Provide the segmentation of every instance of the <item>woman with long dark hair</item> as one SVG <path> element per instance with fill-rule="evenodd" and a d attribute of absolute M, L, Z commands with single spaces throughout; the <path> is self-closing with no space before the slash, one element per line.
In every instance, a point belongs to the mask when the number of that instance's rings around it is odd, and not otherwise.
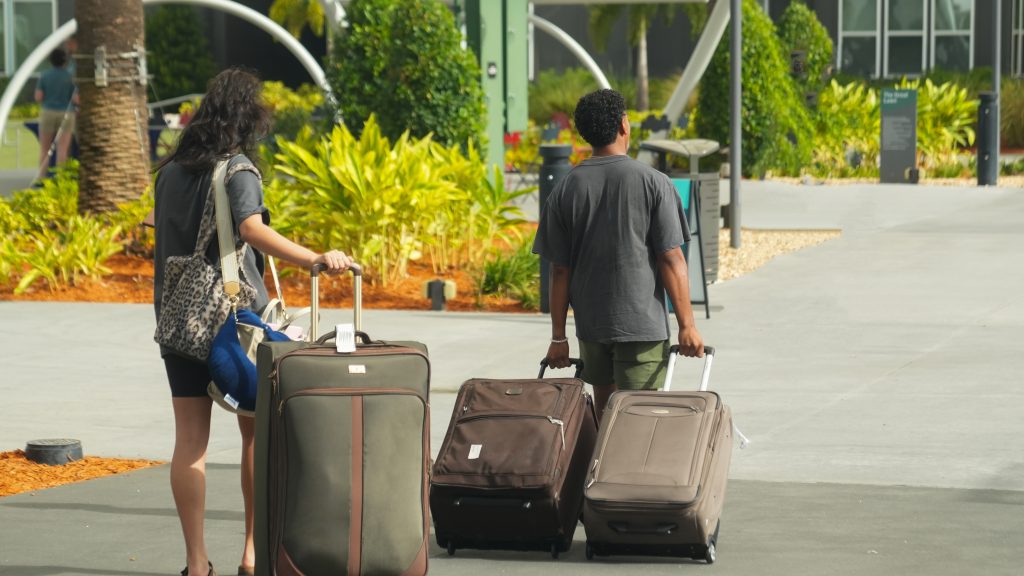
<path fill-rule="evenodd" d="M 241 275 L 257 290 L 252 309 L 259 311 L 269 302 L 263 281 L 264 253 L 306 267 L 324 263 L 333 273 L 345 270 L 353 261 L 342 252 L 333 250 L 319 255 L 281 236 L 269 227 L 269 212 L 264 205 L 260 173 L 250 159 L 256 158 L 257 145 L 270 129 L 270 113 L 261 100 L 262 84 L 254 74 L 236 67 L 222 72 L 213 79 L 196 113 L 182 133 L 175 150 L 159 164 L 155 190 L 155 266 L 154 301 L 158 317 L 166 258 L 193 254 L 204 207 L 209 195 L 213 170 L 218 160 L 229 158 L 226 188 L 230 203 L 236 244 L 242 240 L 250 246 L 240 264 Z M 204 542 L 205 488 L 205 460 L 210 431 L 212 401 L 206 392 L 210 378 L 207 365 L 161 349 L 169 381 L 175 420 L 175 444 L 171 466 L 171 486 L 184 536 L 187 564 L 182 576 L 215 576 Z M 238 574 L 253 574 L 255 555 L 253 539 L 254 418 L 239 415 L 238 423 L 242 439 L 241 478 L 245 515 L 245 539 Z M 219 262 L 217 241 L 213 241 L 207 255 L 211 262 Z"/>

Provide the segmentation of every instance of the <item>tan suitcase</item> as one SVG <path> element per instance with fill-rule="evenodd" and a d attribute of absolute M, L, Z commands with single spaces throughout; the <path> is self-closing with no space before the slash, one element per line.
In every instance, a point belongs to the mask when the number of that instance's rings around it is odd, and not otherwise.
<path fill-rule="evenodd" d="M 587 538 L 586 555 L 589 560 L 595 555 L 630 554 L 688 557 L 714 563 L 720 516 L 724 499 L 733 440 L 732 414 L 716 393 L 705 391 L 715 350 L 705 346 L 705 364 L 700 392 L 668 392 L 678 348 L 674 346 L 670 349 L 669 370 L 663 391 L 622 391 L 613 394 L 604 413 L 594 455 L 590 465 L 585 489 L 584 522 Z"/>

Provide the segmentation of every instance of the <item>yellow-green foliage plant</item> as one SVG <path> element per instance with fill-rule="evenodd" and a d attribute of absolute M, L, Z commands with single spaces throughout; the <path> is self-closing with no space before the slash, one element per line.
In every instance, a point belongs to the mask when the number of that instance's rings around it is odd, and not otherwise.
<path fill-rule="evenodd" d="M 111 256 L 121 251 L 126 241 L 122 233 L 129 222 L 139 223 L 153 203 L 149 195 L 120 207 L 118 212 L 83 216 L 77 213 L 78 202 L 77 162 L 72 161 L 54 172 L 53 177 L 45 180 L 41 188 L 17 191 L 11 198 L 0 200 L 0 259 L 0 282 L 18 280 L 14 293 L 23 293 L 42 278 L 50 290 L 74 284 L 82 277 L 97 277 L 110 272 L 103 264 Z"/>
<path fill-rule="evenodd" d="M 880 102 L 878 92 L 860 82 L 853 82 L 843 86 L 833 79 L 820 94 L 816 119 L 816 134 L 814 154 L 815 171 L 822 176 L 837 177 L 877 175 L 880 146 Z M 849 160 L 854 157 L 859 158 L 859 166 L 852 166 Z"/>
<path fill-rule="evenodd" d="M 978 101 L 970 98 L 968 90 L 950 82 L 937 85 L 930 80 L 925 80 L 923 86 L 919 80 L 910 81 L 904 78 L 896 87 L 902 89 L 918 89 L 917 104 L 917 140 L 919 152 L 919 165 L 926 169 L 935 169 L 957 164 L 957 155 L 960 149 L 972 146 L 975 139 L 975 131 L 974 127 L 977 117 Z"/>
<path fill-rule="evenodd" d="M 291 90 L 281 82 L 267 81 L 263 83 L 263 100 L 273 113 L 273 134 L 294 141 L 303 130 L 309 127 L 315 111 L 324 105 L 323 95 L 319 88 L 310 84 L 304 84 L 296 90 Z"/>
<path fill-rule="evenodd" d="M 492 240 L 506 233 L 518 223 L 511 215 L 518 209 L 507 205 L 512 196 L 501 187 L 498 191 L 490 189 L 479 154 L 470 146 L 464 154 L 458 146 L 444 147 L 428 136 L 416 140 L 405 133 L 393 143 L 382 134 L 373 115 L 366 122 L 358 139 L 344 126 L 337 126 L 312 147 L 279 139 L 275 168 L 279 176 L 268 190 L 268 201 L 275 212 L 284 212 L 291 223 L 284 232 L 319 249 L 334 248 L 346 250 L 369 268 L 370 278 L 387 285 L 406 276 L 408 263 L 428 251 L 438 267 L 479 260 L 469 241 L 482 241 L 481 234 Z"/>
<path fill-rule="evenodd" d="M 111 271 L 102 264 L 111 256 L 120 252 L 123 246 L 120 236 L 121 230 L 118 226 L 110 227 L 96 218 L 76 215 L 64 222 L 56 223 L 53 227 L 33 232 L 22 262 L 28 266 L 28 270 L 21 278 L 15 290 L 16 295 L 22 293 L 41 277 L 51 290 L 63 286 L 74 286 L 82 276 L 96 278 Z"/>

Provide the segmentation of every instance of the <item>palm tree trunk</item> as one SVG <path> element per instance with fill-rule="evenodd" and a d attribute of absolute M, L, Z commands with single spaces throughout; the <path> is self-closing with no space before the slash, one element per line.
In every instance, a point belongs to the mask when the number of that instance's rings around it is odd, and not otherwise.
<path fill-rule="evenodd" d="M 648 74 L 647 33 L 647 20 L 643 18 L 639 24 L 638 36 L 637 77 L 637 109 L 641 111 L 646 111 L 649 107 L 649 78 Z"/>
<path fill-rule="evenodd" d="M 144 47 L 144 18 L 141 0 L 76 0 L 75 6 L 80 54 L 95 54 L 97 47 L 104 47 L 106 56 L 107 81 L 105 86 L 99 86 L 95 80 L 95 62 L 93 58 L 79 59 L 76 64 L 80 99 L 77 136 L 80 149 L 79 210 L 84 213 L 114 211 L 118 204 L 138 198 L 150 182 L 149 171 L 148 121 L 145 80 L 138 77 L 137 59 L 127 55 Z"/>

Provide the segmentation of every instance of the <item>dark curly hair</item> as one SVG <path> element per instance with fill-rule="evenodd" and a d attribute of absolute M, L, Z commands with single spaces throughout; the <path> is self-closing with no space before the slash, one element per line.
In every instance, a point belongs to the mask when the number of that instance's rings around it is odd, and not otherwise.
<path fill-rule="evenodd" d="M 595 149 L 605 147 L 614 142 L 617 136 L 621 121 L 626 112 L 625 101 L 623 97 L 619 92 L 609 89 L 600 89 L 584 96 L 578 101 L 574 114 L 574 119 L 577 131 Z"/>
<path fill-rule="evenodd" d="M 225 70 L 212 79 L 198 109 L 183 131 L 174 150 L 159 163 L 158 170 L 173 160 L 191 171 L 206 171 L 214 166 L 218 157 L 235 153 L 243 153 L 255 162 L 258 158 L 258 142 L 269 132 L 271 125 L 271 113 L 262 100 L 262 83 L 255 73 L 246 69 L 234 67 Z"/>

